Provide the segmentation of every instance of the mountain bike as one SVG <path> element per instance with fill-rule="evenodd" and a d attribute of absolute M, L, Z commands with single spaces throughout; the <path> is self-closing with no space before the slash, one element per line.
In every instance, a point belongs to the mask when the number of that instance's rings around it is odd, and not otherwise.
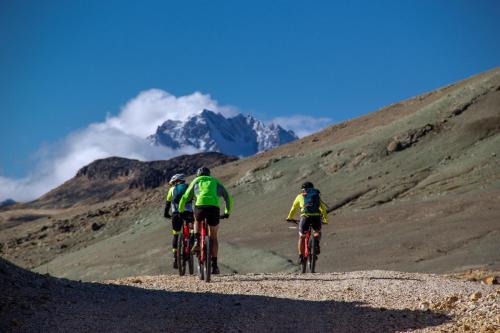
<path fill-rule="evenodd" d="M 210 282 L 211 278 L 212 250 L 212 242 L 209 236 L 208 229 L 208 224 L 206 218 L 200 222 L 200 250 L 197 254 L 198 260 L 197 268 L 200 279 L 206 282 Z M 225 216 L 220 216 L 220 220 L 226 218 Z"/>
<path fill-rule="evenodd" d="M 311 238 L 312 228 L 310 224 L 305 236 L 304 245 L 304 252 L 303 257 L 301 263 L 301 273 L 306 273 L 308 267 L 310 273 L 315 273 L 316 264 L 317 258 L 317 238 L 313 236 Z M 297 226 L 300 222 L 296 220 L 288 220 L 287 222 L 296 224 Z"/>
<path fill-rule="evenodd" d="M 183 223 L 182 231 L 179 237 L 177 248 L 177 258 L 179 275 L 184 276 L 186 272 L 186 266 L 188 266 L 190 276 L 194 273 L 194 263 L 193 254 L 191 253 L 191 249 L 193 238 L 191 231 L 190 225 L 185 220 Z"/>

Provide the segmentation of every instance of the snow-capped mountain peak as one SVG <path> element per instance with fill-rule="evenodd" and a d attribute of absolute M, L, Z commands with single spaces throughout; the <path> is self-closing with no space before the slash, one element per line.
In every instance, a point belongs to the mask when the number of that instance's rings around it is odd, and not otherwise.
<path fill-rule="evenodd" d="M 248 156 L 260 152 L 274 148 L 280 145 L 297 139 L 297 136 L 291 131 L 287 131 L 280 126 L 273 124 L 267 125 L 260 121 L 250 115 L 246 115 L 239 114 L 233 117 L 226 118 L 222 114 L 204 109 L 199 113 L 191 116 L 185 121 L 180 121 L 168 120 L 158 127 L 156 133 L 148 137 L 154 144 L 166 146 L 175 149 L 182 147 L 189 146 L 195 147 L 201 151 L 217 151 L 225 154 L 237 156 Z"/>

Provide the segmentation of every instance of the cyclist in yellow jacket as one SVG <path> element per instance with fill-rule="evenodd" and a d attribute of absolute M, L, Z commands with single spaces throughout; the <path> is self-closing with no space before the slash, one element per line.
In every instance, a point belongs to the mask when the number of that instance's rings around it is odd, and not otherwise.
<path fill-rule="evenodd" d="M 321 230 L 322 224 L 327 224 L 328 222 L 327 209 L 325 203 L 319 198 L 320 191 L 314 188 L 314 185 L 310 182 L 306 182 L 301 186 L 302 190 L 300 194 L 298 194 L 293 203 L 290 211 L 286 220 L 289 221 L 293 221 L 294 216 L 300 209 L 299 236 L 298 244 L 299 260 L 299 264 L 302 262 L 303 258 L 305 243 L 304 245 L 305 235 L 310 226 L 314 231 L 313 235 L 316 239 L 317 248 L 315 253 L 319 254 L 320 252 L 319 242 L 321 237 Z"/>

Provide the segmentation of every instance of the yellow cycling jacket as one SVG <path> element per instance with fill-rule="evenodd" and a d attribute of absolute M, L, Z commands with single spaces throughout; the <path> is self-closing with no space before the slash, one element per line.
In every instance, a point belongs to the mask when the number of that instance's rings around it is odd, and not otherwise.
<path fill-rule="evenodd" d="M 300 209 L 301 216 L 320 216 L 322 217 L 322 221 L 323 225 L 328 223 L 328 220 L 327 209 L 325 204 L 322 200 L 320 203 L 320 212 L 318 213 L 305 213 L 304 210 L 304 197 L 302 193 L 300 193 L 295 199 L 293 203 L 290 211 L 288 215 L 287 219 L 293 219 L 294 216 L 298 211 Z"/>

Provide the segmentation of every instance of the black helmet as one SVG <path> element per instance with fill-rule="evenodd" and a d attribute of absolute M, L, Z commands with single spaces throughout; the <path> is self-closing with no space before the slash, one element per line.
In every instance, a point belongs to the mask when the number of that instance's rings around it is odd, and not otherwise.
<path fill-rule="evenodd" d="M 304 182 L 301 187 L 303 189 L 307 189 L 314 188 L 314 185 L 310 182 Z"/>
<path fill-rule="evenodd" d="M 197 176 L 210 176 L 210 169 L 209 169 L 206 167 L 200 167 L 197 171 Z"/>

